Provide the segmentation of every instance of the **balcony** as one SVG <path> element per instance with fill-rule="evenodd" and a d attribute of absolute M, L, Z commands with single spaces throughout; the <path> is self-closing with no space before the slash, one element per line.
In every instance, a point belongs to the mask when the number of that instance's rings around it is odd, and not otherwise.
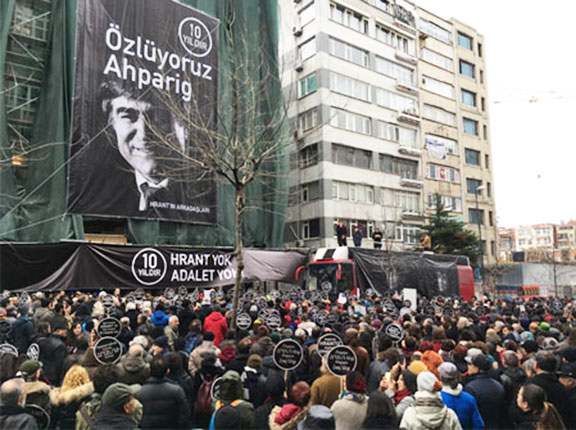
<path fill-rule="evenodd" d="M 423 151 L 417 147 L 406 144 L 401 143 L 398 149 L 399 153 L 410 156 L 417 157 L 421 157 Z"/>
<path fill-rule="evenodd" d="M 423 188 L 423 180 L 420 178 L 401 177 L 400 181 L 400 185 L 406 187 L 419 189 Z"/>
<path fill-rule="evenodd" d="M 402 51 L 396 50 L 395 55 L 396 58 L 400 60 L 408 63 L 416 66 L 418 61 L 417 58 L 413 56 Z"/>
<path fill-rule="evenodd" d="M 400 91 L 407 93 L 411 95 L 418 95 L 419 91 L 418 88 L 412 86 L 407 84 L 408 83 L 403 83 L 399 81 L 396 82 L 395 88 Z"/>
<path fill-rule="evenodd" d="M 423 218 L 423 214 L 419 212 L 411 210 L 403 210 L 402 213 L 402 220 L 419 220 Z"/>
<path fill-rule="evenodd" d="M 420 115 L 416 109 L 408 109 L 410 110 L 399 111 L 398 113 L 397 120 L 401 122 L 407 123 L 413 125 L 419 125 L 421 120 L 421 119 Z"/>

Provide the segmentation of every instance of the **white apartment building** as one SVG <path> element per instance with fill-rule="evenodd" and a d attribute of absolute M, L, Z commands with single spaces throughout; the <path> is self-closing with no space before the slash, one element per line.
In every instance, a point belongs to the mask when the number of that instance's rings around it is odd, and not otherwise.
<path fill-rule="evenodd" d="M 291 178 L 291 195 L 286 228 L 286 244 L 315 247 L 336 245 L 335 226 L 340 219 L 348 226 L 350 246 L 353 227 L 358 226 L 364 233 L 363 246 L 372 246 L 370 238 L 375 228 L 381 229 L 387 238 L 385 247 L 399 250 L 412 248 L 418 241 L 432 193 L 438 192 L 449 200 L 454 213 L 468 223 L 468 202 L 462 182 L 469 176 L 463 164 L 464 149 L 473 144 L 463 144 L 459 97 L 454 94 L 460 90 L 459 77 L 454 68 L 444 73 L 437 64 L 444 56 L 454 63 L 459 51 L 456 46 L 459 23 L 444 25 L 449 33 L 437 34 L 420 16 L 432 21 L 427 14 L 408 1 L 362 0 L 281 0 L 281 51 L 282 77 L 294 132 Z M 432 155 L 438 156 L 439 151 L 449 155 L 441 172 L 453 181 L 431 175 Z M 478 106 L 485 106 L 485 82 L 475 88 Z M 478 109 L 469 115 L 487 122 L 487 113 Z M 451 97 L 442 94 L 446 89 L 441 80 L 448 81 L 453 88 Z M 441 109 L 454 114 L 454 121 L 449 125 Z M 483 235 L 484 240 L 495 240 L 495 222 L 494 235 Z M 434 37 L 447 38 L 444 42 L 433 43 Z M 490 163 L 488 154 L 482 162 Z M 496 220 L 492 209 L 490 221 Z M 455 183 L 447 189 L 444 183 Z"/>

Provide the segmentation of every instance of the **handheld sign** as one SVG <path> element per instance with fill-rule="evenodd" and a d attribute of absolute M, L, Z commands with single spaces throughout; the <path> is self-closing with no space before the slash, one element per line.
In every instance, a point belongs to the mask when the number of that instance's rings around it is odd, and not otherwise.
<path fill-rule="evenodd" d="M 220 386 L 222 378 L 223 377 L 218 377 L 213 381 L 210 393 L 212 400 L 219 400 L 220 392 Z"/>
<path fill-rule="evenodd" d="M 338 315 L 334 313 L 329 313 L 327 317 L 327 320 L 328 324 L 334 324 L 338 323 L 339 319 Z"/>
<path fill-rule="evenodd" d="M 11 332 L 11 324 L 6 320 L 1 320 L 0 323 L 0 338 L 7 337 Z"/>
<path fill-rule="evenodd" d="M 142 301 L 144 300 L 146 296 L 145 292 L 143 288 L 139 288 L 134 292 L 134 296 L 138 301 Z"/>
<path fill-rule="evenodd" d="M 319 325 L 323 326 L 327 324 L 328 320 L 328 312 L 325 310 L 320 310 L 316 315 L 316 321 Z"/>
<path fill-rule="evenodd" d="M 26 356 L 31 360 L 38 360 L 39 356 L 39 345 L 35 343 L 34 343 L 30 345 L 26 353 Z"/>
<path fill-rule="evenodd" d="M 178 295 L 181 297 L 186 297 L 188 293 L 187 288 L 186 286 L 182 286 L 178 287 Z"/>
<path fill-rule="evenodd" d="M 166 288 L 163 295 L 169 300 L 171 300 L 174 298 L 175 294 L 175 293 L 174 289 L 170 288 Z"/>
<path fill-rule="evenodd" d="M 97 361 L 101 364 L 113 364 L 117 363 L 120 359 L 123 353 L 122 349 L 122 345 L 116 338 L 110 337 L 104 337 L 97 341 L 94 347 L 94 356 Z"/>
<path fill-rule="evenodd" d="M 296 341 L 292 339 L 285 339 L 276 345 L 273 352 L 273 360 L 277 367 L 283 370 L 292 370 L 299 366 L 303 359 L 304 353 L 302 346 Z"/>
<path fill-rule="evenodd" d="M 282 325 L 282 321 L 281 316 L 275 313 L 269 312 L 267 316 L 266 315 L 265 323 L 267 327 L 273 330 L 277 329 L 278 328 Z"/>
<path fill-rule="evenodd" d="M 5 354 L 9 354 L 18 357 L 18 351 L 15 346 L 12 345 L 7 343 L 2 343 L 4 344 L 0 344 L 0 355 Z"/>
<path fill-rule="evenodd" d="M 323 281 L 321 284 L 321 288 L 323 292 L 329 293 L 332 289 L 332 283 L 329 281 Z"/>
<path fill-rule="evenodd" d="M 254 299 L 257 307 L 261 309 L 264 308 L 266 308 L 268 305 L 267 299 L 263 296 L 258 296 Z"/>
<path fill-rule="evenodd" d="M 106 313 L 111 313 L 114 308 L 114 297 L 111 295 L 107 295 L 102 298 L 102 304 Z"/>
<path fill-rule="evenodd" d="M 341 338 L 335 334 L 329 333 L 320 337 L 317 345 L 318 349 L 317 351 L 320 356 L 323 357 L 331 350 L 336 347 L 344 344 Z"/>
<path fill-rule="evenodd" d="M 296 287 L 295 287 L 291 289 L 288 295 L 290 301 L 294 302 L 298 302 L 302 301 L 302 298 L 303 294 L 300 288 Z"/>
<path fill-rule="evenodd" d="M 252 320 L 249 314 L 245 313 L 239 313 L 236 319 L 236 324 L 239 329 L 243 330 L 247 330 L 251 327 L 252 323 Z"/>
<path fill-rule="evenodd" d="M 373 297 L 375 295 L 375 291 L 371 288 L 368 288 L 365 292 L 365 296 L 368 297 Z"/>
<path fill-rule="evenodd" d="M 122 325 L 120 321 L 115 318 L 110 317 L 105 319 L 101 320 L 96 329 L 97 333 L 100 338 L 109 337 L 117 338 L 122 331 Z"/>
<path fill-rule="evenodd" d="M 352 349 L 346 346 L 336 346 L 327 353 L 326 358 L 327 367 L 331 373 L 337 376 L 345 376 L 354 370 L 357 363 L 357 359 L 356 355 Z"/>
<path fill-rule="evenodd" d="M 281 293 L 277 290 L 272 290 L 269 294 L 270 298 L 275 301 L 281 298 Z"/>
<path fill-rule="evenodd" d="M 399 342 L 403 339 L 404 335 L 403 329 L 402 328 L 399 324 L 393 323 L 387 326 L 385 330 L 385 334 L 386 334 L 392 338 L 395 342 Z"/>

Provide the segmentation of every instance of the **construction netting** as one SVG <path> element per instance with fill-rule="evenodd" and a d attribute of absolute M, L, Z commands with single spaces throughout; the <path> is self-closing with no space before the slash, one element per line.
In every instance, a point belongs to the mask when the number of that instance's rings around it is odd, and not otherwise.
<path fill-rule="evenodd" d="M 1 0 L 0 6 L 0 80 L 0 240 L 23 242 L 53 242 L 65 239 L 84 239 L 84 221 L 81 215 L 66 214 L 66 201 L 75 60 L 76 0 Z M 275 119 L 285 110 L 278 73 L 278 6 L 276 0 L 179 0 L 184 4 L 194 7 L 220 20 L 219 45 L 218 106 L 232 106 L 231 97 L 243 92 L 247 98 L 255 88 L 244 83 L 261 81 L 259 113 L 245 112 L 242 106 L 220 110 L 221 126 L 228 126 L 233 122 L 240 141 L 250 127 L 277 126 Z M 247 189 L 244 235 L 246 245 L 254 247 L 281 247 L 283 238 L 284 216 L 288 198 L 288 144 L 280 146 L 278 152 L 264 164 L 262 172 Z M 212 246 L 230 246 L 234 244 L 234 189 L 222 181 L 218 181 L 217 221 L 215 225 L 207 225 L 127 219 L 126 230 L 129 242 L 139 244 L 182 244 Z M 288 127 L 285 121 L 280 129 L 270 130 L 280 140 L 288 142 Z M 230 76 L 240 76 L 239 80 L 229 79 Z"/>

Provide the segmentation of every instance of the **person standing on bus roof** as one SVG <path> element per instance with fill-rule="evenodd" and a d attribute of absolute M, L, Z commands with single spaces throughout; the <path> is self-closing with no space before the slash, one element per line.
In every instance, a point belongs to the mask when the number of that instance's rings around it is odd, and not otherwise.
<path fill-rule="evenodd" d="M 358 226 L 354 227 L 353 240 L 355 247 L 361 247 L 361 243 L 363 238 L 363 234 L 361 230 L 360 230 Z"/>
<path fill-rule="evenodd" d="M 347 244 L 347 237 L 348 231 L 347 233 L 347 228 L 342 221 L 339 221 L 337 226 L 336 229 L 336 233 L 338 242 L 338 246 L 346 246 Z"/>

